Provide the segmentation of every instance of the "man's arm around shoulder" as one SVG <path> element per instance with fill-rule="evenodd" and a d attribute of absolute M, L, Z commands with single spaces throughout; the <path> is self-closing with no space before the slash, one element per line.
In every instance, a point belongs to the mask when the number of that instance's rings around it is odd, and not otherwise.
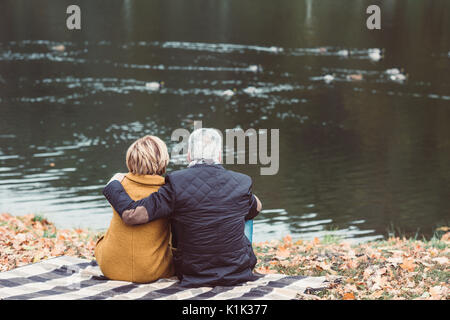
<path fill-rule="evenodd" d="M 126 224 L 133 225 L 143 224 L 162 218 L 167 218 L 173 210 L 174 204 L 174 197 L 172 188 L 170 181 L 169 176 L 166 176 L 166 183 L 158 191 L 143 199 L 137 201 L 133 201 L 126 192 L 122 186 L 120 176 L 116 179 L 114 179 L 115 175 L 102 191 L 104 195 L 111 205 L 117 212 Z"/>

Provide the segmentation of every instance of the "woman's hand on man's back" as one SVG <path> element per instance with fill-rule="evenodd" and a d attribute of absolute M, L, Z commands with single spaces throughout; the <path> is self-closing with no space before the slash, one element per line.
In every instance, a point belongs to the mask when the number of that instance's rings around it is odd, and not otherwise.
<path fill-rule="evenodd" d="M 108 182 L 107 184 L 111 183 L 112 181 L 116 180 L 120 182 L 125 178 L 125 174 L 121 173 L 116 173 Z"/>

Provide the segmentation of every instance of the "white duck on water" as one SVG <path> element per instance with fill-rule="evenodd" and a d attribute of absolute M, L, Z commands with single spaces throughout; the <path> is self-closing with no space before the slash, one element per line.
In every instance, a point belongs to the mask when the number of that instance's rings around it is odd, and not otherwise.
<path fill-rule="evenodd" d="M 345 49 L 341 49 L 343 50 L 339 50 L 337 53 L 337 55 L 344 57 L 348 57 L 349 55 L 349 51 Z"/>
<path fill-rule="evenodd" d="M 232 90 L 229 89 L 222 92 L 221 95 L 225 97 L 229 97 L 233 96 L 236 92 L 237 91 L 235 88 Z"/>
<path fill-rule="evenodd" d="M 259 89 L 253 86 L 250 86 L 242 90 L 246 93 L 252 95 L 257 94 L 261 92 L 261 89 Z"/>
<path fill-rule="evenodd" d="M 255 72 L 262 72 L 262 70 L 263 70 L 261 65 L 251 65 L 248 67 L 249 71 L 257 73 Z"/>
<path fill-rule="evenodd" d="M 268 49 L 268 50 L 274 53 L 279 53 L 284 51 L 284 49 L 280 47 L 277 47 L 273 46 L 269 48 Z"/>
<path fill-rule="evenodd" d="M 400 74 L 391 74 L 389 77 L 390 80 L 393 81 L 398 82 L 402 82 L 406 80 L 407 80 L 408 76 L 406 73 L 406 75 L 402 73 L 398 73 Z"/>
<path fill-rule="evenodd" d="M 335 74 L 327 74 L 323 76 L 322 79 L 323 79 L 325 83 L 330 83 L 335 80 Z"/>
<path fill-rule="evenodd" d="M 147 82 L 145 85 L 146 88 L 150 90 L 156 91 L 161 89 L 163 87 L 164 83 L 163 81 L 155 81 L 151 82 Z"/>
<path fill-rule="evenodd" d="M 394 68 L 390 68 L 392 69 L 387 69 L 385 72 L 386 74 L 391 75 L 396 75 L 404 72 L 404 71 L 403 67 L 402 69 Z"/>
<path fill-rule="evenodd" d="M 368 55 L 370 59 L 374 61 L 378 61 L 382 59 L 383 58 L 383 54 L 382 50 L 378 48 L 373 48 L 375 49 L 369 49 L 368 51 Z"/>

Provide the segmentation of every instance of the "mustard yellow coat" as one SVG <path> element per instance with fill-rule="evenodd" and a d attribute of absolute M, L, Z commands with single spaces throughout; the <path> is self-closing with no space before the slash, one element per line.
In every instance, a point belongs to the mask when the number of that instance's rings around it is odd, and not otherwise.
<path fill-rule="evenodd" d="M 104 275 L 109 279 L 143 283 L 154 281 L 160 278 L 170 277 L 174 275 L 174 270 L 172 261 L 170 224 L 168 219 L 159 219 L 143 225 L 133 226 L 129 226 L 124 223 L 117 212 L 113 209 L 113 217 L 106 233 L 97 243 L 95 250 L 95 256 L 98 264 Z M 125 190 L 133 200 L 139 200 L 146 197 L 160 188 L 164 183 L 164 178 L 156 175 L 136 175 L 128 173 L 122 182 L 122 184 Z"/>

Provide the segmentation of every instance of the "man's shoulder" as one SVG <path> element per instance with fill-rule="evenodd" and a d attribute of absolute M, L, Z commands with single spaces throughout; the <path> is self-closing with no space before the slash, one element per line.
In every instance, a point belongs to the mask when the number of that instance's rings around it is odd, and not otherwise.
<path fill-rule="evenodd" d="M 166 183 L 169 182 L 173 183 L 177 181 L 184 180 L 195 177 L 196 173 L 194 169 L 195 168 L 189 167 L 181 169 L 177 170 L 176 170 L 166 174 L 165 181 Z"/>
<path fill-rule="evenodd" d="M 169 177 L 169 178 L 173 178 L 181 176 L 188 174 L 192 174 L 192 168 L 188 167 L 187 168 L 183 168 L 178 170 L 171 171 L 171 172 L 166 174 L 166 178 Z"/>
<path fill-rule="evenodd" d="M 230 170 L 227 170 L 228 173 L 237 179 L 250 183 L 252 182 L 252 181 L 251 177 L 245 174 L 238 172 Z"/>
<path fill-rule="evenodd" d="M 240 181 L 244 183 L 252 183 L 251 177 L 245 174 L 231 170 L 226 169 L 221 166 L 195 166 L 191 167 L 185 168 L 179 170 L 173 171 L 166 175 L 166 179 L 175 179 L 184 178 L 188 176 L 195 176 L 199 174 L 198 171 L 201 170 L 205 170 L 212 171 L 219 170 L 223 175 L 227 175 L 231 176 L 235 179 Z"/>

